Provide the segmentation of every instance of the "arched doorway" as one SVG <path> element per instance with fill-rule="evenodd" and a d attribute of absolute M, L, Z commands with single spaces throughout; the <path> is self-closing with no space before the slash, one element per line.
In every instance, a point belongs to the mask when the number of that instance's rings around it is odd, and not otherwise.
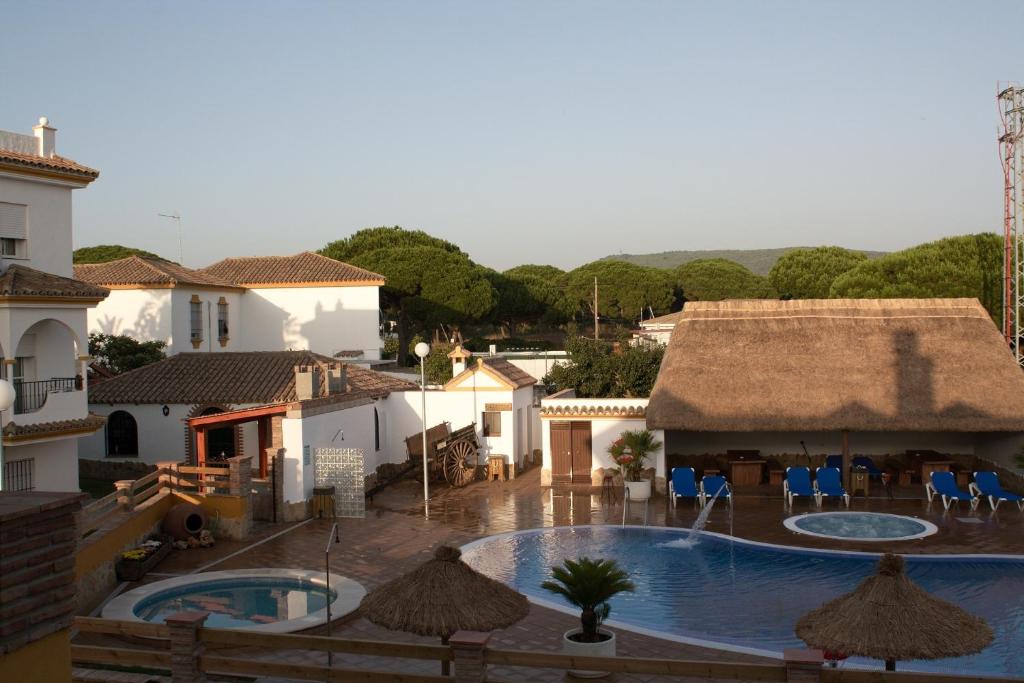
<path fill-rule="evenodd" d="M 138 432 L 136 420 L 130 413 L 122 410 L 113 411 L 108 417 L 106 433 L 107 439 L 107 446 L 106 453 L 107 457 L 138 457 Z"/>
<path fill-rule="evenodd" d="M 211 464 L 223 462 L 236 455 L 236 428 L 231 426 L 207 430 L 207 462 Z M 200 412 L 199 416 L 204 416 L 222 413 L 224 409 L 211 406 Z"/>

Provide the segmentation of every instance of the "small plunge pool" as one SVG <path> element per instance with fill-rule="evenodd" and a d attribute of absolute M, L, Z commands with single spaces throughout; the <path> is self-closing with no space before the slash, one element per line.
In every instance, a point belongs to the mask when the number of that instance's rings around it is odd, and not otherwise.
<path fill-rule="evenodd" d="M 789 517 L 782 522 L 789 530 L 802 534 L 824 538 L 872 542 L 877 541 L 895 541 L 919 539 L 936 533 L 938 529 L 935 525 L 924 520 L 906 516 L 883 513 L 847 511 L 811 513 Z"/>

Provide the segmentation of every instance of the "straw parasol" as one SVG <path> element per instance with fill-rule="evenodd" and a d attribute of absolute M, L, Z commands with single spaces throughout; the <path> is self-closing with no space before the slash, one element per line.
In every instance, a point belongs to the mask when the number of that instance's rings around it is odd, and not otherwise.
<path fill-rule="evenodd" d="M 831 601 L 801 618 L 795 626 L 796 635 L 812 647 L 834 652 L 886 660 L 886 670 L 895 670 L 895 660 L 936 659 L 955 657 L 977 653 L 987 646 L 993 638 L 992 630 L 983 620 L 946 601 L 935 598 L 905 576 L 903 557 L 889 553 L 880 558 L 877 574 L 867 578 L 852 592 Z"/>
<path fill-rule="evenodd" d="M 378 587 L 363 598 L 360 608 L 364 616 L 373 623 L 388 629 L 413 633 L 418 635 L 439 637 L 445 645 L 452 634 L 459 630 L 488 631 L 505 628 L 523 619 L 529 611 L 529 603 L 524 595 L 474 570 L 461 560 L 461 550 L 450 546 L 441 546 L 435 552 L 433 558 L 412 571 Z"/>

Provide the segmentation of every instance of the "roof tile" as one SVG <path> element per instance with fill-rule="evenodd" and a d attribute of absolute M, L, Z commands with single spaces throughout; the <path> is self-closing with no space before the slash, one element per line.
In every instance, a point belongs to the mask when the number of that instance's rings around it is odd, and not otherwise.
<path fill-rule="evenodd" d="M 278 284 L 375 282 L 384 280 L 384 276 L 308 251 L 290 256 L 276 256 L 228 258 L 204 268 L 201 272 L 241 285 L 249 286 Z"/>
<path fill-rule="evenodd" d="M 18 264 L 11 264 L 0 277 L 0 295 L 9 297 L 22 296 L 77 298 L 92 300 L 105 298 L 109 293 L 107 289 L 74 279 L 40 271 Z"/>
<path fill-rule="evenodd" d="M 163 260 L 135 256 L 131 256 L 113 261 L 91 264 L 79 264 L 74 266 L 75 275 L 78 279 L 95 284 L 113 286 L 145 285 L 171 287 L 187 285 L 209 287 L 238 288 L 235 284 L 219 277 Z"/>
<path fill-rule="evenodd" d="M 34 168 L 62 172 L 82 177 L 83 180 L 93 180 L 99 176 L 99 171 L 83 165 L 69 159 L 55 155 L 51 157 L 46 157 L 9 150 L 0 149 L 0 162 L 28 168 Z"/>

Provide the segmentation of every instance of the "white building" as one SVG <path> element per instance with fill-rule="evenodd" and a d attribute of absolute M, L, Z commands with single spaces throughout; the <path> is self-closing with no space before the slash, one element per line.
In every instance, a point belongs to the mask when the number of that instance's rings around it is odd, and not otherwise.
<path fill-rule="evenodd" d="M 42 117 L 31 136 L 0 131 L 0 341 L 3 377 L 13 383 L 18 396 L 11 410 L 2 415 L 2 486 L 4 490 L 78 491 L 78 439 L 102 428 L 103 418 L 89 414 L 86 396 L 87 334 L 87 311 L 105 298 L 108 290 L 72 279 L 72 191 L 86 186 L 98 177 L 98 172 L 55 154 L 55 129 Z"/>
<path fill-rule="evenodd" d="M 683 314 L 682 310 L 646 320 L 640 321 L 640 329 L 633 332 L 632 344 L 658 344 L 667 345 L 676 325 Z"/>
<path fill-rule="evenodd" d="M 309 350 L 329 356 L 360 360 L 379 360 L 382 343 L 379 326 L 379 288 L 385 283 L 382 276 L 308 251 L 285 257 L 228 258 L 198 271 L 160 260 L 131 257 L 107 263 L 74 266 L 76 278 L 112 289 L 111 295 L 89 315 L 89 332 L 127 335 L 141 341 L 158 340 L 166 342 L 168 355 L 189 351 L 264 351 Z"/>

